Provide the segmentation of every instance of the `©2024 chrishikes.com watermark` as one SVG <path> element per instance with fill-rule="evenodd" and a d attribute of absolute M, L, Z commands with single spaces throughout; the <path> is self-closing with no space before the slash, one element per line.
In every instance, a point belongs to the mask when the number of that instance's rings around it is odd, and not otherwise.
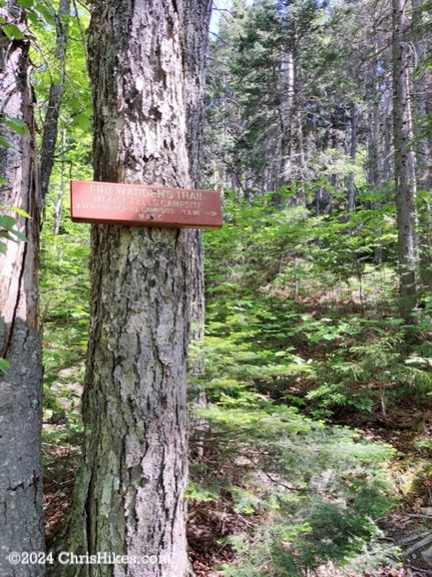
<path fill-rule="evenodd" d="M 95 554 L 88 554 L 78 555 L 72 552 L 63 551 L 54 556 L 54 553 L 34 552 L 12 552 L 6 557 L 11 565 L 33 565 L 38 564 L 42 565 L 58 563 L 62 565 L 134 565 L 138 564 L 143 565 L 170 565 L 171 559 L 168 554 L 122 555 L 116 554 L 112 552 L 99 552 Z"/>

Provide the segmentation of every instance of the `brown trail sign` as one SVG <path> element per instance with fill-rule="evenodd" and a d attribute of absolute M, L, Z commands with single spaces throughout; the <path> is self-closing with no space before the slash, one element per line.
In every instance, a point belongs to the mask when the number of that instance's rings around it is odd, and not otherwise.
<path fill-rule="evenodd" d="M 221 202 L 219 193 L 207 190 L 198 190 L 148 185 L 98 182 L 71 180 L 71 219 L 76 222 L 82 222 L 150 227 L 173 228 L 189 227 L 194 228 L 220 228 L 222 224 Z"/>

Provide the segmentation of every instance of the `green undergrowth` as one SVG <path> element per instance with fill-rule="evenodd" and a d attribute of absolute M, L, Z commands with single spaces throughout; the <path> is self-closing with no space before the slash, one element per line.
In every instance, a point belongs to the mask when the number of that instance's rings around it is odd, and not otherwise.
<path fill-rule="evenodd" d="M 379 266 L 372 263 L 377 240 L 372 234 L 379 215 L 365 209 L 348 222 L 336 216 L 313 218 L 303 207 L 273 208 L 271 196 L 236 205 L 228 195 L 225 205 L 226 221 L 223 230 L 206 234 L 207 327 L 204 347 L 205 373 L 192 390 L 206 391 L 208 407 L 196 409 L 209 426 L 192 435 L 192 441 L 203 449 L 192 466 L 193 483 L 190 496 L 200 502 L 229 498 L 238 514 L 250 516 L 253 528 L 239 534 L 228 534 L 223 537 L 237 552 L 237 561 L 223 570 L 228 577 L 297 576 L 329 561 L 359 573 L 379 565 L 397 563 L 398 551 L 384 539 L 378 522 L 396 502 L 386 464 L 396 455 L 391 446 L 362 439 L 360 432 L 330 424 L 344 413 L 379 414 L 384 420 L 393 407 L 426 401 L 432 392 L 431 302 L 425 291 L 420 308 L 415 313 L 416 323 L 408 327 L 397 313 L 394 265 L 394 224 L 391 217 L 385 218 L 380 245 L 386 258 Z"/>
<path fill-rule="evenodd" d="M 56 428 L 44 427 L 43 438 L 46 445 L 74 446 L 82 431 L 82 424 L 79 406 L 84 375 L 84 361 L 88 335 L 89 305 L 89 278 L 88 265 L 89 251 L 88 228 L 67 223 L 67 229 L 61 234 L 55 236 L 46 229 L 43 234 L 41 289 L 41 305 L 44 347 L 44 419 L 47 424 L 62 425 Z"/>
<path fill-rule="evenodd" d="M 209 323 L 209 334 L 205 343 L 205 377 L 195 382 L 205 388 L 210 404 L 205 408 L 196 409 L 209 425 L 197 438 L 192 432 L 192 443 L 202 443 L 204 453 L 191 465 L 194 484 L 190 496 L 199 501 L 224 498 L 228 495 L 239 515 L 252 516 L 255 529 L 239 535 L 226 535 L 225 539 L 237 552 L 237 564 L 224 570 L 227 576 L 300 575 L 305 568 L 312 568 L 329 560 L 346 565 L 353 561 L 366 569 L 380 563 L 394 563 L 398 553 L 382 540 L 377 522 L 395 502 L 384 464 L 396 454 L 390 446 L 363 440 L 359 432 L 342 427 L 329 425 L 300 413 L 308 401 L 302 395 L 290 393 L 298 380 L 313 380 L 317 378 L 318 363 L 301 357 L 291 350 L 274 351 L 263 347 L 260 341 L 264 336 L 241 316 L 238 311 L 223 323 Z"/>
<path fill-rule="evenodd" d="M 227 577 L 296 576 L 324 563 L 333 562 L 359 573 L 383 563 L 397 563 L 398 551 L 384 540 L 378 522 L 396 502 L 386 464 L 396 455 L 392 446 L 363 439 L 360 431 L 331 424 L 343 414 L 379 414 L 384 420 L 395 405 L 425 402 L 432 391 L 432 299 L 425 290 L 413 326 L 407 326 L 397 313 L 394 265 L 394 223 L 383 205 L 380 247 L 386 259 L 378 266 L 373 263 L 378 215 L 362 210 L 349 221 L 332 215 L 316 218 L 302 207 L 277 208 L 270 194 L 247 202 L 227 196 L 225 200 L 225 226 L 219 231 L 206 232 L 206 337 L 203 345 L 190 353 L 204 358 L 204 375 L 191 378 L 191 404 L 199 392 L 198 418 L 191 421 L 191 482 L 187 496 L 199 504 L 225 503 L 248 529 L 221 533 L 219 547 L 229 546 L 236 551 L 236 562 L 222 570 Z M 41 282 L 44 335 L 45 391 L 44 420 L 55 424 L 44 429 L 44 445 L 52 462 L 57 448 L 75 450 L 82 432 L 79 407 L 89 320 L 88 227 L 64 222 L 60 235 L 54 236 L 45 229 L 42 257 L 43 272 Z"/>

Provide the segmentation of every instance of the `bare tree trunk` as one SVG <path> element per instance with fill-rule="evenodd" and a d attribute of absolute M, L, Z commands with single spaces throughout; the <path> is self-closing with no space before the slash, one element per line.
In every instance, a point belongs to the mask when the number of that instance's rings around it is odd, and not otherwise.
<path fill-rule="evenodd" d="M 418 124 L 417 129 L 421 128 L 421 123 L 426 119 L 427 113 L 427 104 L 428 88 L 430 87 L 431 73 L 430 68 L 422 66 L 428 56 L 427 51 L 428 43 L 425 36 L 424 26 L 422 23 L 422 14 L 421 9 L 423 2 L 422 0 L 412 0 L 413 12 L 413 44 L 415 52 L 415 64 L 417 68 L 416 79 L 414 89 L 414 102 L 415 116 Z M 417 179 L 420 187 L 426 189 L 430 189 L 432 184 L 432 177 L 430 163 L 430 155 L 431 153 L 429 139 L 424 135 L 417 141 Z"/>
<path fill-rule="evenodd" d="M 112 551 L 138 561 L 115 565 L 59 566 L 55 574 L 60 576 L 119 577 L 184 577 L 188 572 L 186 549 L 184 491 L 187 479 L 187 437 L 186 354 L 189 340 L 190 298 L 198 265 L 197 244 L 193 244 L 190 231 L 171 229 L 92 226 L 92 273 L 91 322 L 83 410 L 85 428 L 83 461 L 76 485 L 70 527 L 61 548 L 83 554 Z M 93 3 L 89 39 L 90 72 L 94 109 L 94 167 L 96 180 L 115 182 L 143 182 L 181 187 L 190 185 L 186 139 L 185 56 L 182 38 L 183 3 L 160 0 L 149 3 L 98 0 Z M 140 562 L 143 555 L 163 556 L 154 564 Z"/>
<path fill-rule="evenodd" d="M 368 186 L 371 191 L 376 191 L 383 185 L 383 158 L 381 126 L 383 114 L 382 107 L 382 89 L 380 84 L 382 81 L 379 76 L 380 72 L 378 50 L 378 46 L 375 44 L 375 53 L 373 65 L 369 74 L 367 90 L 369 104 L 368 109 L 367 123 L 368 127 L 367 150 L 367 162 L 368 164 L 367 177 Z M 374 263 L 378 265 L 382 263 L 382 247 L 380 239 L 382 233 L 382 229 L 376 229 L 376 235 L 377 243 L 374 249 Z M 381 210 L 381 202 L 372 202 L 373 210 Z"/>
<path fill-rule="evenodd" d="M 7 254 L 0 254 L 1 279 L 0 286 L 1 317 L 0 322 L 0 356 L 10 362 L 10 367 L 0 375 L 1 410 L 0 429 L 0 575 L 7 577 L 41 577 L 44 573 L 44 566 L 36 564 L 20 564 L 12 566 L 6 558 L 12 552 L 44 552 L 42 498 L 41 435 L 41 382 L 42 378 L 41 345 L 38 315 L 38 250 L 40 195 L 36 170 L 32 92 L 29 83 L 28 39 L 7 38 L 0 30 L 0 108 L 2 112 L 28 128 L 22 136 L 2 125 L 0 131 L 11 144 L 10 149 L 0 145 L 0 174 L 7 182 L 0 187 L 0 203 L 7 207 L 19 207 L 31 215 L 32 220 L 16 215 L 18 229 L 27 236 L 28 243 L 7 241 Z M 8 24 L 15 25 L 25 33 L 26 29 L 24 10 L 14 2 L 8 0 L 5 6 L 0 8 L 0 16 Z"/>
<path fill-rule="evenodd" d="M 66 153 L 65 149 L 66 143 L 66 132 L 64 128 L 62 132 L 61 165 L 60 180 L 59 188 L 53 212 L 54 223 L 53 224 L 53 232 L 54 236 L 59 235 L 62 220 L 63 208 L 63 202 L 66 192 L 67 188 L 66 179 Z"/>
<path fill-rule="evenodd" d="M 411 94 L 410 88 L 411 84 L 407 37 L 408 22 L 406 13 L 407 9 L 405 0 L 392 0 L 393 6 L 393 40 L 392 47 L 393 69 L 393 115 L 394 137 L 394 160 L 397 212 L 399 276 L 400 288 L 400 313 L 409 322 L 412 318 L 412 310 L 416 302 L 418 253 L 417 244 L 416 217 L 416 190 L 415 157 L 411 143 L 412 133 Z"/>
<path fill-rule="evenodd" d="M 189 162 L 189 170 L 192 186 L 198 188 L 202 187 L 203 131 L 205 115 L 205 87 L 206 55 L 208 43 L 208 34 L 212 5 L 212 0 L 185 0 L 186 80 L 187 143 Z M 191 288 L 191 341 L 193 345 L 193 355 L 189 361 L 188 366 L 191 381 L 204 376 L 204 361 L 202 348 L 204 335 L 204 306 L 203 248 L 202 230 L 189 230 L 193 259 L 191 263 L 193 284 Z M 191 416 L 191 433 L 192 445 L 197 455 L 202 453 L 203 433 L 207 428 L 207 423 L 192 411 Z M 207 402 L 205 390 L 202 386 L 192 386 L 190 388 L 194 403 L 204 407 Z"/>
<path fill-rule="evenodd" d="M 279 117 L 281 133 L 280 155 L 281 161 L 279 183 L 281 185 L 292 181 L 292 140 L 293 118 L 294 94 L 294 59 L 292 51 L 284 51 L 282 58 L 281 69 L 280 94 Z"/>
<path fill-rule="evenodd" d="M 356 157 L 357 151 L 357 138 L 358 134 L 359 112 L 359 106 L 354 102 L 352 106 L 351 125 L 351 131 L 350 148 L 349 152 L 352 162 L 354 162 Z M 354 176 L 354 172 L 351 172 L 348 177 L 347 212 L 353 212 L 355 209 L 356 194 Z"/>
<path fill-rule="evenodd" d="M 294 95 L 294 108 L 293 115 L 294 129 L 293 134 L 295 142 L 293 160 L 292 164 L 296 167 L 294 171 L 294 180 L 296 184 L 296 194 L 297 202 L 306 207 L 306 196 L 304 183 L 305 181 L 305 151 L 303 135 L 302 104 L 302 92 L 301 88 L 302 84 L 296 53 L 294 53 L 294 81 L 293 85 Z"/>
<path fill-rule="evenodd" d="M 58 62 L 58 77 L 51 83 L 47 110 L 43 127 L 41 150 L 41 166 L 40 170 L 41 178 L 41 189 L 43 201 L 45 199 L 49 185 L 51 175 L 54 164 L 54 158 L 58 132 L 58 126 L 61 102 L 63 97 L 66 72 L 66 48 L 68 36 L 68 20 L 70 12 L 70 0 L 60 0 L 56 21 L 57 35 L 57 40 L 55 52 L 56 58 Z"/>
<path fill-rule="evenodd" d="M 423 124 L 428 116 L 427 97 L 430 92 L 430 86 L 432 77 L 430 68 L 423 65 L 428 57 L 428 44 L 425 33 L 427 22 L 423 20 L 424 13 L 422 9 L 423 2 L 419 0 L 412 0 L 413 12 L 412 11 L 413 46 L 415 53 L 415 59 L 416 71 L 414 87 L 414 106 L 416 123 L 415 130 L 416 135 L 417 183 L 421 190 L 432 190 L 432 176 L 430 164 L 431 158 L 431 151 L 430 140 L 425 133 L 420 136 L 420 132 L 424 128 Z M 430 252 L 431 241 L 432 217 L 431 212 L 432 208 L 430 198 L 426 198 L 421 205 L 423 215 L 421 231 L 421 237 L 419 243 L 421 247 L 420 260 L 420 269 L 421 285 L 426 286 L 432 286 L 432 260 Z"/>

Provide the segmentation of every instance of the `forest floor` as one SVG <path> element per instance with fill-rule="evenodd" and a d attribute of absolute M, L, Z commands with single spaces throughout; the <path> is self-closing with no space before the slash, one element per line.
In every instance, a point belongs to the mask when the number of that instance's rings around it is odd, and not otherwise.
<path fill-rule="evenodd" d="M 370 413 L 352 410 L 344 410 L 334 419 L 335 423 L 345 425 L 361 431 L 364 438 L 373 441 L 382 441 L 395 447 L 398 452 L 388 468 L 400 500 L 399 505 L 380 523 L 388 538 L 398 544 L 404 552 L 404 563 L 401 568 L 380 567 L 373 571 L 358 575 L 344 572 L 329 563 L 313 572 L 308 571 L 308 577 L 424 577 L 432 574 L 432 468 L 429 443 L 432 424 L 432 401 L 419 403 L 415 398 L 387 408 L 384 415 L 382 410 Z M 204 503 L 191 501 L 189 508 L 188 532 L 189 556 L 192 562 L 196 577 L 222 577 L 223 573 L 219 569 L 223 563 L 235 563 L 235 554 L 232 549 L 224 540 L 227 534 L 235 535 L 242 531 L 251 532 L 259 521 L 259 515 L 246 515 L 235 512 L 228 498 Z M 70 506 L 81 441 L 80 433 L 71 437 L 64 412 L 60 411 L 49 416 L 44 422 L 45 494 L 45 518 L 48 542 L 62 526 Z M 71 409 L 70 399 L 79 396 L 81 385 L 73 378 L 79 370 L 78 366 L 61 375 L 69 378 L 69 396 L 63 394 L 64 409 Z M 425 440 L 425 448 L 418 448 L 419 438 Z M 79 402 L 72 408 L 79 415 Z M 48 440 L 52 437 L 61 441 L 53 444 Z"/>
<path fill-rule="evenodd" d="M 432 466 L 430 459 L 430 449 L 419 450 L 412 444 L 420 438 L 430 439 L 429 424 L 432 425 L 432 400 L 427 406 L 405 405 L 389 408 L 384 417 L 381 412 L 369 413 L 358 411 L 346 411 L 333 422 L 354 428 L 362 432 L 363 437 L 373 441 L 385 442 L 397 449 L 398 453 L 388 467 L 400 499 L 398 506 L 394 509 L 381 521 L 380 525 L 388 538 L 400 547 L 403 553 L 403 566 L 398 568 L 385 566 L 360 574 L 344 571 L 329 563 L 307 573 L 307 577 L 424 577 L 432 574 Z M 231 549 L 220 545 L 220 540 L 228 531 L 232 534 L 244 529 L 244 525 L 252 526 L 256 520 L 252 518 L 248 520 L 216 502 L 199 505 L 198 509 L 194 508 L 190 509 L 189 526 L 189 542 L 191 546 L 190 554 L 197 577 L 222 577 L 223 573 L 218 571 L 218 565 L 229 562 L 235 562 L 235 556 Z"/>

